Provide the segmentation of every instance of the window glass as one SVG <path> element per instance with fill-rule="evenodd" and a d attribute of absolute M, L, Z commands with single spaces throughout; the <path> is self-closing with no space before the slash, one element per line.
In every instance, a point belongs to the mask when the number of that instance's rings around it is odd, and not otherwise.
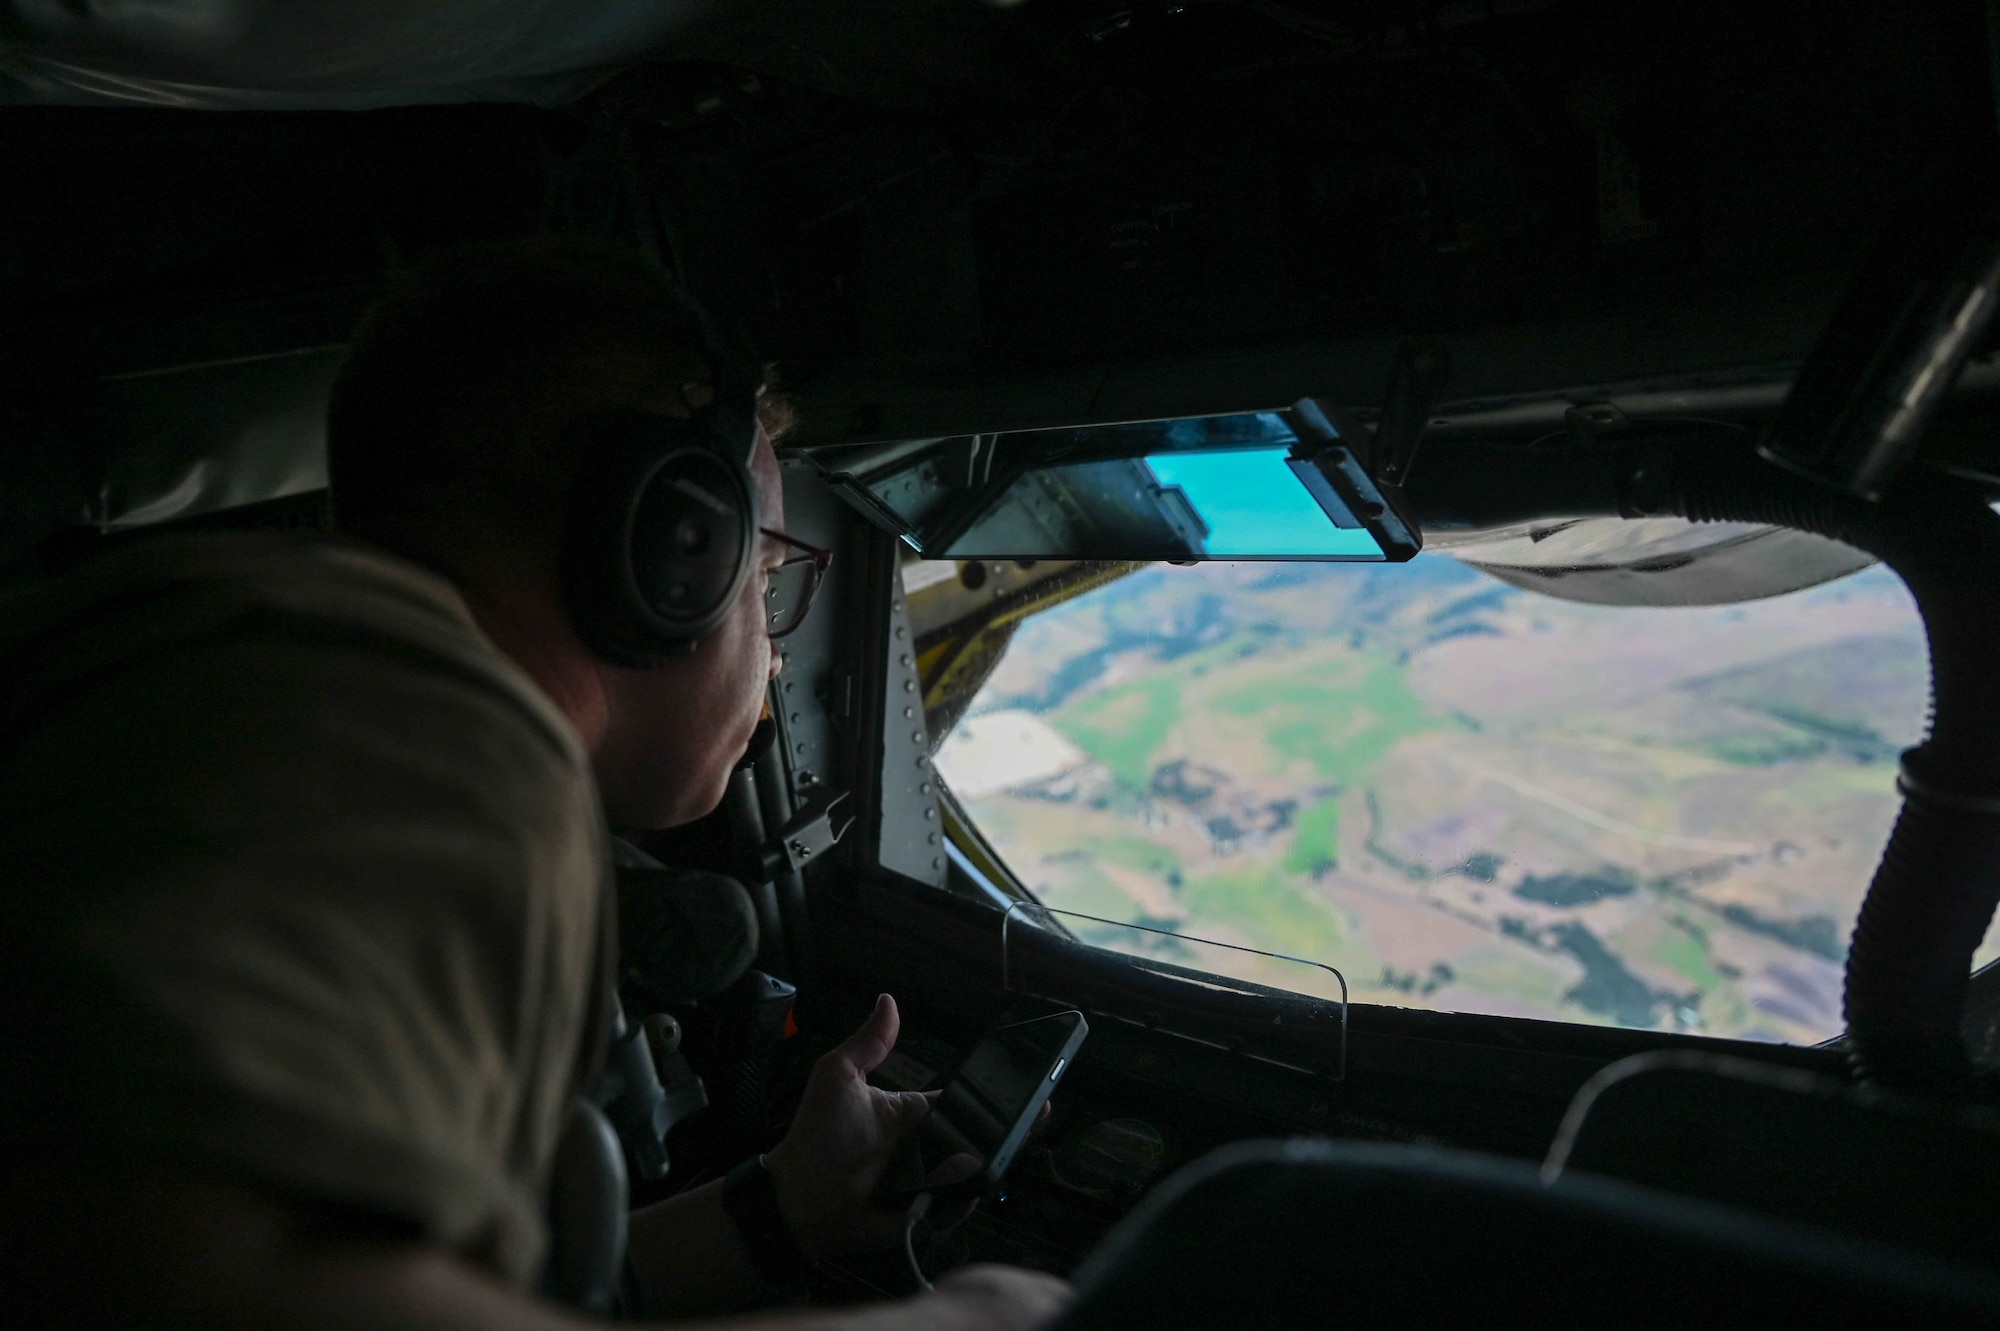
<path fill-rule="evenodd" d="M 1810 1043 L 1838 1034 L 1846 940 L 1896 810 L 1895 757 L 1920 735 L 1928 684 L 1921 626 L 1902 584 L 1879 568 L 1801 593 L 1733 606 L 1670 609 L 1579 605 L 1513 589 L 1444 556 L 1422 556 L 1409 565 L 1233 564 L 1149 568 L 1030 619 L 938 755 L 938 768 L 1009 868 L 1048 905 L 1326 961 L 1347 974 L 1354 1000 Z"/>

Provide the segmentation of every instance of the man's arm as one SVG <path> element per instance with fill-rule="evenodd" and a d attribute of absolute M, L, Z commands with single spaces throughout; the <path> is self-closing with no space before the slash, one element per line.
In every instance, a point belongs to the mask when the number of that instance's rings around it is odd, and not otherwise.
<path fill-rule="evenodd" d="M 756 1269 L 722 1201 L 722 1180 L 717 1180 L 634 1213 L 630 1222 L 628 1246 L 632 1268 L 643 1291 L 646 1310 L 678 1317 L 713 1315 L 754 1306 L 765 1294 Z"/>
<path fill-rule="evenodd" d="M 572 1331 L 602 1325 L 524 1295 L 458 1258 L 421 1245 L 344 1233 L 311 1210 L 237 1182 L 159 1164 L 83 1166 L 48 1175 L 24 1196 L 16 1178 L 7 1225 L 29 1279 L 10 1293 L 10 1303 L 49 1310 L 57 1324 L 145 1327 L 195 1325 L 229 1331 L 347 1331 L 362 1325 L 382 1331 Z M 1067 1288 L 1049 1276 L 984 1266 L 959 1273 L 923 1299 L 839 1312 L 801 1310 L 698 1323 L 674 1322 L 683 1331 L 1023 1331 L 1050 1318 L 1067 1299 Z"/>
<path fill-rule="evenodd" d="M 6 1229 L 28 1246 L 23 1267 L 79 1325 L 185 1325 L 282 1331 L 331 1331 L 363 1325 L 388 1331 L 572 1331 L 595 1323 L 523 1294 L 461 1258 L 402 1238 L 373 1235 L 275 1191 L 159 1161 L 45 1161 L 39 1169 L 6 1180 Z M 927 1110 L 926 1096 L 871 1088 L 865 1078 L 892 1050 L 900 1027 L 896 1004 L 884 995 L 860 1030 L 817 1063 L 791 1131 L 769 1157 L 781 1209 L 807 1255 L 822 1259 L 882 1248 L 900 1240 L 903 1217 L 872 1205 L 881 1170 Z M 719 1181 L 662 1202 L 633 1216 L 629 1251 L 649 1307 L 675 1317 L 712 1317 L 752 1305 L 764 1291 L 734 1222 L 723 1208 Z M 927 1297 L 847 1311 L 786 1310 L 677 1326 L 762 1331 L 1023 1331 L 1049 1320 L 1068 1299 L 1067 1285 L 1047 1275 L 988 1265 L 956 1272 Z"/>

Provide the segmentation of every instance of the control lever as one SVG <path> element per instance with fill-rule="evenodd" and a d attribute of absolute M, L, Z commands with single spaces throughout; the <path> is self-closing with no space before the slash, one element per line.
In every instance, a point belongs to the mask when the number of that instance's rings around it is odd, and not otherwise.
<path fill-rule="evenodd" d="M 624 1148 L 631 1172 L 649 1183 L 667 1176 L 670 1165 L 665 1141 L 675 1126 L 703 1110 L 710 1103 L 706 1086 L 679 1051 L 682 1033 L 673 1015 L 659 1012 L 638 1023 L 630 1021 L 621 1002 L 617 1007 L 610 1049 L 591 1097 L 610 1122 Z"/>
<path fill-rule="evenodd" d="M 649 1016 L 643 1024 L 648 1046 L 653 1058 L 664 1097 L 666 1125 L 665 1132 L 704 1109 L 710 1103 L 706 1086 L 680 1051 L 682 1031 L 674 1015 L 662 1012 Z"/>

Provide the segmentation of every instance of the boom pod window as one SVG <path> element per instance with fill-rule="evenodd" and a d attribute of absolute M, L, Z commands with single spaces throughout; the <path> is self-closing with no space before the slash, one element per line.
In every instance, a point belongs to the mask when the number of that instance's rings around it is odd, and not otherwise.
<path fill-rule="evenodd" d="M 1426 554 L 1407 564 L 1235 563 L 1145 567 L 1026 619 L 938 752 L 935 764 L 970 822 L 1021 885 L 1052 907 L 1323 961 L 1347 975 L 1357 1001 L 1813 1044 L 1841 1031 L 1841 976 L 1851 924 L 1895 813 L 1895 755 L 1920 733 L 1926 688 L 1922 626 L 1894 576 L 1875 568 L 1806 591 L 1737 604 L 1675 608 L 1578 604 L 1515 588 L 1443 555 Z M 933 566 L 954 580 L 966 565 L 911 565 L 906 586 Z"/>

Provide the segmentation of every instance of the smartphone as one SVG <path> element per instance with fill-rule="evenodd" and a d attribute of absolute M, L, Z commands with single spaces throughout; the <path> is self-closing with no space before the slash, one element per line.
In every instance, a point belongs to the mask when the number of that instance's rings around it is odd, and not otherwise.
<path fill-rule="evenodd" d="M 999 1027 L 982 1038 L 960 1065 L 877 1190 L 880 1204 L 901 1208 L 920 1192 L 931 1191 L 938 1203 L 983 1194 L 997 1186 L 1089 1031 L 1082 1012 L 1070 1011 Z M 955 1156 L 970 1156 L 979 1163 L 975 1172 L 951 1183 L 927 1188 L 923 1182 L 941 1164 Z"/>

